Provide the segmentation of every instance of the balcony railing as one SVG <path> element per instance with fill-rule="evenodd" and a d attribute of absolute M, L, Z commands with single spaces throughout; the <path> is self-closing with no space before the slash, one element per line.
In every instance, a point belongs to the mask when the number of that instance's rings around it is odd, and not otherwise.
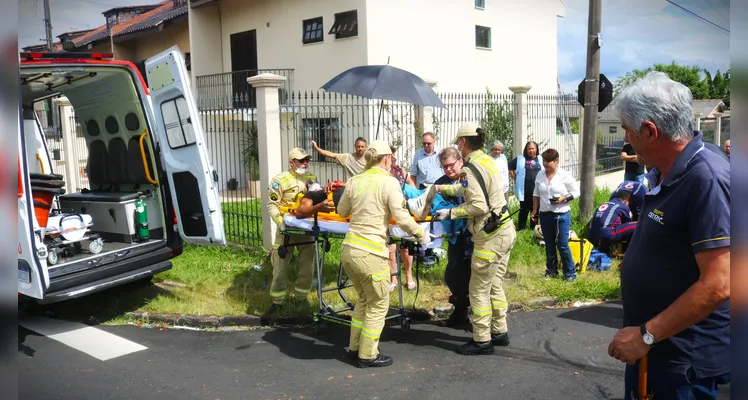
<path fill-rule="evenodd" d="M 256 70 L 247 70 L 197 76 L 196 79 L 198 108 L 202 111 L 236 109 L 256 108 L 256 90 L 247 82 L 247 78 L 261 74 L 268 73 L 284 76 L 288 78 L 279 90 L 279 97 L 282 104 L 287 100 L 292 87 L 293 79 L 293 69 L 260 69 Z"/>

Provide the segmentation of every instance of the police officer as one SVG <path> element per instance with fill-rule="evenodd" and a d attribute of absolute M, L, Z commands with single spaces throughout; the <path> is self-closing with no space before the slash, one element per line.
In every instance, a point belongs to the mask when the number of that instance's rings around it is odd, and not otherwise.
<path fill-rule="evenodd" d="M 430 235 L 417 224 L 406 209 L 404 197 L 398 181 L 390 173 L 393 156 L 389 146 L 385 141 L 372 141 L 365 153 L 366 165 L 365 171 L 353 177 L 347 182 L 344 193 L 337 206 L 338 213 L 344 217 L 351 216 L 349 230 L 342 243 L 341 262 L 357 293 L 358 299 L 352 314 L 349 350 L 349 357 L 356 360 L 359 368 L 390 366 L 393 361 L 391 357 L 383 355 L 378 351 L 378 343 L 389 307 L 390 268 L 388 263 L 389 253 L 387 243 L 390 219 L 394 218 L 397 224 L 407 233 L 416 237 L 425 248 L 430 242 Z"/>
<path fill-rule="evenodd" d="M 465 202 L 458 207 L 436 211 L 437 219 L 468 218 L 468 228 L 472 235 L 474 247 L 471 263 L 471 276 L 469 286 L 469 296 L 472 313 L 473 339 L 457 348 L 457 352 L 464 355 L 492 354 L 494 345 L 507 346 L 509 342 L 506 318 L 508 306 L 503 287 L 503 281 L 506 273 L 511 249 L 516 239 L 515 228 L 507 210 L 500 171 L 493 159 L 482 151 L 485 140 L 485 131 L 476 123 L 467 123 L 459 128 L 455 142 L 465 161 L 462 173 L 464 177 L 463 182 L 452 185 L 434 185 L 436 190 L 443 195 L 464 196 Z M 485 186 L 483 189 L 480 182 L 469 165 L 476 169 Z"/>
<path fill-rule="evenodd" d="M 283 305 L 287 296 L 286 283 L 288 276 L 287 269 L 293 254 L 292 247 L 288 247 L 289 252 L 282 257 L 278 248 L 283 245 L 285 236 L 281 233 L 285 228 L 283 217 L 280 212 L 280 208 L 294 203 L 297 197 L 304 194 L 308 184 L 316 181 L 316 177 L 308 172 L 308 166 L 311 156 L 300 148 L 294 148 L 289 153 L 289 169 L 277 175 L 272 179 L 269 190 L 269 199 L 267 207 L 271 217 L 278 227 L 271 257 L 271 263 L 273 267 L 273 278 L 270 291 L 273 303 L 266 315 L 277 312 Z M 299 275 L 295 286 L 295 292 L 304 296 L 310 292 L 313 280 L 314 254 L 313 244 L 296 245 L 298 252 Z M 299 242 L 312 242 L 312 237 L 295 235 L 290 238 L 289 245 Z"/>

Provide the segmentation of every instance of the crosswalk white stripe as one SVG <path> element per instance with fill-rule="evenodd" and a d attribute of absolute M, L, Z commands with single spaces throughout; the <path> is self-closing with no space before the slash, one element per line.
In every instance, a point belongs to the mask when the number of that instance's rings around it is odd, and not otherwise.
<path fill-rule="evenodd" d="M 89 355 L 102 361 L 108 360 L 146 349 L 148 348 L 131 341 L 96 328 L 79 323 L 39 317 L 24 317 L 18 323 L 25 328 L 59 342 Z"/>

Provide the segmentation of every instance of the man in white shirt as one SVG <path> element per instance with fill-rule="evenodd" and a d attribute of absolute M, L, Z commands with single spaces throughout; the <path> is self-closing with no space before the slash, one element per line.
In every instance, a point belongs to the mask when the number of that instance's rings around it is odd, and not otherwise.
<path fill-rule="evenodd" d="M 504 145 L 501 141 L 497 140 L 493 142 L 491 150 L 491 156 L 494 160 L 499 169 L 500 174 L 502 178 L 503 184 L 503 189 L 505 196 L 508 202 L 509 176 L 508 161 L 504 153 Z"/>
<path fill-rule="evenodd" d="M 571 173 L 559 168 L 559 153 L 554 149 L 548 149 L 542 153 L 543 164 L 545 171 L 537 174 L 533 196 L 533 208 L 531 217 L 534 222 L 539 220 L 546 245 L 546 279 L 558 277 L 558 262 L 557 249 L 561 256 L 565 281 L 571 283 L 576 279 L 575 266 L 568 242 L 571 225 L 570 201 L 580 196 L 579 185 Z"/>

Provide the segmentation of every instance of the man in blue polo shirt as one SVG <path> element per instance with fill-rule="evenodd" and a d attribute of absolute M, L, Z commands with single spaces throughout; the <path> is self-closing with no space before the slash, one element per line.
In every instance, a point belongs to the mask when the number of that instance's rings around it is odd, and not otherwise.
<path fill-rule="evenodd" d="M 662 72 L 652 72 L 625 89 L 616 99 L 626 137 L 645 164 L 656 168 L 655 184 L 646 195 L 639 220 L 621 267 L 621 282 L 624 328 L 618 331 L 609 345 L 608 355 L 627 363 L 625 378 L 625 399 L 636 399 L 639 359 L 648 355 L 648 390 L 658 399 L 717 399 L 718 386 L 730 382 L 730 188 L 729 163 L 704 147 L 701 133 L 693 130 L 692 94 L 686 86 L 671 80 Z"/>

